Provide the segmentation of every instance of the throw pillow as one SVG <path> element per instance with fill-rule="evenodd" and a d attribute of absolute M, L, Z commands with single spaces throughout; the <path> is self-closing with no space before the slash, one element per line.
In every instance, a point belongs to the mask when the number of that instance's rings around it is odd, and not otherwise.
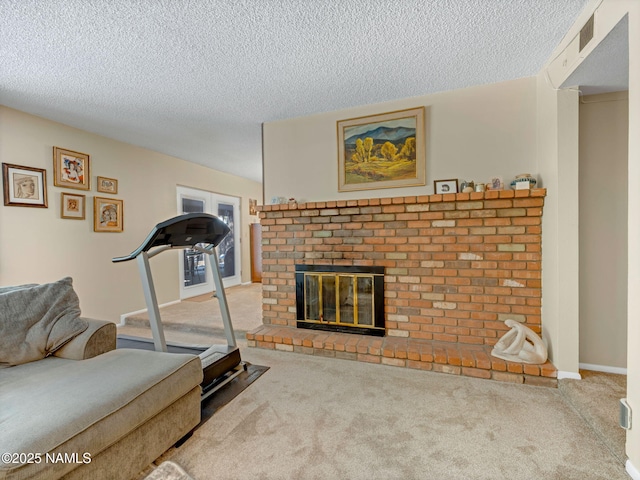
<path fill-rule="evenodd" d="M 71 278 L 67 277 L 56 282 L 42 285 L 33 284 L 0 288 L 0 365 L 9 366 L 17 365 L 41 359 L 53 353 L 73 338 L 88 328 L 88 323 L 80 317 L 79 299 L 73 288 Z"/>

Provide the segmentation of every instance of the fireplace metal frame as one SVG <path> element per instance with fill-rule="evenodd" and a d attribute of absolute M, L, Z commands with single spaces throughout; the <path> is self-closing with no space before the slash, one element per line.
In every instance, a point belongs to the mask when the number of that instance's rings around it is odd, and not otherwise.
<path fill-rule="evenodd" d="M 377 336 L 384 336 L 386 333 L 384 307 L 384 267 L 339 266 L 333 265 L 295 265 L 297 327 L 309 329 Z M 309 274 L 323 276 L 361 276 L 372 277 L 373 281 L 372 301 L 373 325 L 357 325 L 359 324 L 325 321 L 321 319 L 306 319 L 305 298 L 305 276 Z M 338 302 L 336 302 L 336 310 L 339 310 Z"/>

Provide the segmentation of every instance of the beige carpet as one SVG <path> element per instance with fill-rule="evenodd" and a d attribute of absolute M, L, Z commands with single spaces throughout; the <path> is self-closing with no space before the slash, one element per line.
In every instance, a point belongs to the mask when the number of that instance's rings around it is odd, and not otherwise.
<path fill-rule="evenodd" d="M 243 333 L 261 324 L 261 285 L 254 284 L 226 290 L 243 360 L 271 369 L 202 425 L 181 447 L 172 449 L 156 462 L 173 460 L 197 480 L 217 479 L 489 479 L 628 480 L 624 467 L 624 431 L 617 426 L 617 399 L 625 396 L 624 377 L 582 371 L 584 381 L 561 380 L 559 389 L 518 385 L 328 358 L 247 348 Z M 207 344 L 221 333 L 210 326 L 217 299 L 199 299 L 161 309 L 168 338 L 192 342 L 195 337 Z M 137 318 L 122 331 L 144 329 L 145 316 Z"/>
<path fill-rule="evenodd" d="M 625 452 L 626 432 L 618 425 L 619 417 L 619 400 L 626 397 L 626 375 L 612 374 L 581 370 L 582 380 L 564 379 L 559 382 L 559 389 L 566 401 L 573 406 L 585 421 L 592 427 L 594 431 L 603 441 L 620 462 L 625 462 L 627 457 Z"/>
<path fill-rule="evenodd" d="M 196 479 L 522 479 L 607 479 L 628 479 L 624 467 L 574 409 L 566 403 L 557 389 L 518 385 L 327 358 L 247 348 L 242 356 L 250 362 L 270 366 L 270 370 L 204 424 L 179 448 L 170 451 L 163 457 L 179 464 Z"/>

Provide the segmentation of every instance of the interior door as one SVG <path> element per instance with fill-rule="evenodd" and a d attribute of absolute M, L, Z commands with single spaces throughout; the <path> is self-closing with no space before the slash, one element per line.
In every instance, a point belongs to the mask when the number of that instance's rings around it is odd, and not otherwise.
<path fill-rule="evenodd" d="M 241 282 L 241 270 L 240 225 L 239 216 L 240 199 L 236 197 L 226 196 L 187 187 L 177 187 L 178 214 L 191 213 L 209 213 L 217 216 L 229 226 L 230 232 L 216 248 L 224 287 L 236 285 Z M 202 295 L 214 291 L 215 287 L 209 262 L 205 255 L 190 249 L 184 249 L 179 258 L 180 292 L 181 299 Z"/>

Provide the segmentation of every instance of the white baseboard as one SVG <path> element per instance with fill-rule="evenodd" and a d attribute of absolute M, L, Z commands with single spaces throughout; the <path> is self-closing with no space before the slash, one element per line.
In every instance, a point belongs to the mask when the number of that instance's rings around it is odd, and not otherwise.
<path fill-rule="evenodd" d="M 581 380 L 582 378 L 580 374 L 579 373 L 563 371 L 558 371 L 557 374 L 557 378 L 558 380 L 563 379 L 574 379 Z"/>
<path fill-rule="evenodd" d="M 595 371 L 614 374 L 627 375 L 627 368 L 598 365 L 584 363 L 580 363 L 579 366 L 580 369 Z"/>
<path fill-rule="evenodd" d="M 640 471 L 634 467 L 631 463 L 631 461 L 627 459 L 625 466 L 626 471 L 633 480 L 640 480 Z"/>
<path fill-rule="evenodd" d="M 126 313 L 121 315 L 120 318 L 120 323 L 117 325 L 124 326 L 126 323 L 126 319 L 131 316 L 145 313 L 149 310 L 147 308 L 140 310 Z M 169 302 L 159 305 L 159 308 L 161 308 L 175 304 L 179 303 L 182 301 L 180 300 L 177 300 Z"/>

